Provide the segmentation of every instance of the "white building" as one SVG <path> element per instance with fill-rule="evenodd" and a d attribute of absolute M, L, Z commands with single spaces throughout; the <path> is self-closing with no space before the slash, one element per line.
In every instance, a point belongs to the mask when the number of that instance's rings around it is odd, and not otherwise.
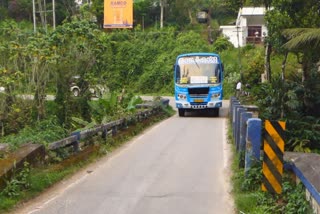
<path fill-rule="evenodd" d="M 267 27 L 266 29 L 264 18 L 266 10 L 264 7 L 244 7 L 239 10 L 238 16 L 236 21 L 236 25 L 224 26 L 220 26 L 223 35 L 229 38 L 230 42 L 236 47 L 242 47 L 249 43 L 257 44 L 262 43 L 264 38 L 267 34 Z"/>

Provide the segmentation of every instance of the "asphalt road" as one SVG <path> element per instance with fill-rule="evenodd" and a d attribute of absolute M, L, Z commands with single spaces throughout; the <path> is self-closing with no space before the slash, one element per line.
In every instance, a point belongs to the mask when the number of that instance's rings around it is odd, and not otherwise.
<path fill-rule="evenodd" d="M 28 203 L 14 213 L 69 214 L 197 214 L 233 213 L 233 201 L 230 192 L 230 173 L 229 169 L 230 163 L 230 148 L 226 141 L 227 122 L 228 100 L 220 112 L 220 117 L 216 118 L 195 114 L 181 118 L 176 115 L 152 127 L 126 144 L 113 154 L 86 168 L 70 179 L 55 186 L 33 202 Z"/>

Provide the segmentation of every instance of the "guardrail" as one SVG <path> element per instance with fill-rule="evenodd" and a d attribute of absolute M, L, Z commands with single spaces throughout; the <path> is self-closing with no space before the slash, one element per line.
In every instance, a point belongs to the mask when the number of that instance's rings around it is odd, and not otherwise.
<path fill-rule="evenodd" d="M 80 151 L 80 144 L 81 140 L 89 139 L 91 137 L 99 135 L 106 141 L 108 135 L 115 136 L 119 130 L 127 128 L 129 124 L 139 122 L 144 120 L 151 116 L 156 114 L 161 111 L 162 106 L 168 106 L 169 102 L 169 99 L 161 99 L 160 102 L 152 103 L 151 101 L 148 105 L 137 107 L 138 108 L 148 108 L 146 109 L 141 109 L 133 115 L 128 116 L 105 124 L 101 124 L 89 129 L 76 131 L 69 136 L 60 140 L 48 144 L 46 150 L 43 145 L 35 144 L 31 143 L 23 146 L 13 153 L 9 154 L 7 158 L 0 159 L 0 190 L 5 187 L 7 180 L 11 178 L 15 171 L 23 167 L 23 162 L 26 161 L 32 165 L 36 165 L 40 162 L 43 162 L 48 151 L 55 151 L 59 149 L 63 149 L 73 147 L 73 153 L 76 153 Z"/>
<path fill-rule="evenodd" d="M 71 133 L 71 136 L 65 138 L 58 141 L 53 142 L 48 145 L 48 149 L 51 150 L 56 150 L 60 148 L 71 146 L 73 146 L 75 152 L 79 151 L 79 146 L 80 140 L 82 140 L 100 133 L 103 138 L 106 139 L 108 132 L 110 131 L 113 136 L 116 134 L 120 127 L 127 127 L 127 124 L 131 122 L 132 121 L 138 121 L 138 122 L 159 111 L 160 107 L 160 106 L 155 107 L 151 105 L 149 105 L 149 109 L 137 112 L 135 115 L 124 118 L 104 124 L 97 125 L 96 127 L 85 130 L 78 131 Z M 166 100 L 161 101 L 164 105 L 168 105 L 168 101 Z"/>
<path fill-rule="evenodd" d="M 262 120 L 258 116 L 258 107 L 254 106 L 242 105 L 235 97 L 231 97 L 229 113 L 230 117 L 230 122 L 232 126 L 232 132 L 235 143 L 236 151 L 240 153 L 239 158 L 240 167 L 244 167 L 245 175 L 247 175 L 247 173 L 253 165 L 261 160 L 262 127 Z M 292 171 L 295 175 L 298 181 L 301 181 L 304 185 L 306 189 L 306 195 L 311 204 L 315 214 L 320 214 L 320 162 L 320 155 L 316 154 L 311 154 L 288 152 L 284 152 L 284 162 L 285 160 L 284 168 Z"/>

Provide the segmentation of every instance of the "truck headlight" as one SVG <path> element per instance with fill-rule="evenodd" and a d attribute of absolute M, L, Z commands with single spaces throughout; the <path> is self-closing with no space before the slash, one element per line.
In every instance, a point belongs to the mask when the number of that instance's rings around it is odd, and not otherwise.
<path fill-rule="evenodd" d="M 178 94 L 179 101 L 180 100 L 186 100 L 186 98 L 187 98 L 185 94 Z"/>
<path fill-rule="evenodd" d="M 219 98 L 221 94 L 219 93 L 215 93 L 211 95 L 211 98 L 214 99 L 218 99 Z"/>

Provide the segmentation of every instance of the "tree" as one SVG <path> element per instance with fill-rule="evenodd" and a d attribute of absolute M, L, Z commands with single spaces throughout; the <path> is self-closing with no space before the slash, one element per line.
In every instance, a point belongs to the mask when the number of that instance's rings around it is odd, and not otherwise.
<path fill-rule="evenodd" d="M 134 4 L 133 10 L 134 19 L 134 23 L 136 26 L 140 24 L 141 25 L 143 29 L 147 28 L 153 25 L 155 25 L 154 24 L 159 16 L 159 8 L 157 5 L 157 3 L 149 0 L 145 0 L 143 1 L 135 1 Z M 166 11 L 167 13 L 169 12 L 167 11 Z"/>
<path fill-rule="evenodd" d="M 91 6 L 87 4 L 83 5 L 82 8 L 84 7 L 90 10 L 88 11 L 91 12 L 95 15 L 97 19 L 97 23 L 100 28 L 103 28 L 104 9 L 104 1 L 102 0 L 92 0 L 92 2 Z"/>
<path fill-rule="evenodd" d="M 264 72 L 264 76 L 266 81 L 271 81 L 271 64 L 270 62 L 271 58 L 272 46 L 270 42 L 268 40 L 270 39 L 266 38 L 265 41 L 265 55 Z M 272 4 L 272 0 L 252 0 L 252 2 L 255 6 L 264 5 L 266 11 L 269 11 Z"/>
<path fill-rule="evenodd" d="M 310 76 L 310 71 L 312 68 L 312 64 L 317 63 L 320 58 L 319 50 L 320 46 L 320 28 L 296 28 L 292 29 L 288 29 L 284 30 L 283 34 L 289 41 L 282 46 L 289 51 L 298 53 L 302 53 L 302 57 L 301 61 L 303 73 L 302 78 L 302 82 L 309 80 Z"/>
<path fill-rule="evenodd" d="M 80 86 L 79 109 L 81 115 L 86 121 L 90 121 L 91 117 L 89 111 L 88 113 L 89 107 L 87 101 L 91 99 L 91 95 L 89 91 L 89 83 L 92 77 L 91 73 L 96 62 L 96 58 L 95 49 L 99 47 L 98 35 L 102 32 L 97 30 L 97 26 L 91 22 L 84 20 L 80 21 L 76 19 L 71 22 L 57 27 L 56 31 L 51 34 L 50 37 L 51 45 L 56 48 L 57 59 L 55 68 L 54 69 L 56 74 L 57 82 L 56 80 L 57 87 L 56 102 L 58 106 L 57 113 L 60 123 L 69 128 L 70 126 L 71 118 L 74 105 L 74 101 L 70 97 L 70 85 L 72 76 L 79 75 L 81 78 Z"/>
<path fill-rule="evenodd" d="M 164 10 L 167 4 L 167 1 L 165 0 L 160 0 L 160 28 L 163 28 L 164 14 Z"/>
<path fill-rule="evenodd" d="M 283 46 L 287 49 L 292 50 L 299 50 L 310 49 L 310 48 L 315 50 L 320 48 L 320 28 L 295 28 L 291 29 L 287 29 L 283 31 L 284 36 L 290 40 Z"/>
<path fill-rule="evenodd" d="M 276 52 L 284 53 L 283 69 L 285 65 L 287 53 L 287 49 L 283 49 L 283 44 L 285 44 L 287 40 L 282 33 L 282 31 L 289 28 L 306 27 L 314 27 L 318 25 L 320 21 L 319 16 L 319 12 L 320 5 L 319 1 L 315 0 L 306 1 L 300 0 L 294 0 L 290 1 L 282 0 L 273 0 L 271 3 L 273 9 L 268 11 L 265 17 L 268 29 L 268 36 L 265 41 L 272 46 Z"/>

